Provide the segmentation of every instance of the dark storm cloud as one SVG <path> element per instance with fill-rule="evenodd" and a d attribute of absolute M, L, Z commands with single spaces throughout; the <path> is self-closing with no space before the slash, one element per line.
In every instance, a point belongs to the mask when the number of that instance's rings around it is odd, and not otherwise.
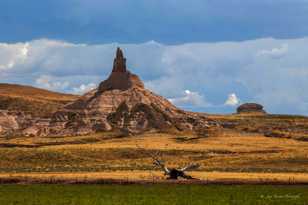
<path fill-rule="evenodd" d="M 188 42 L 221 41 L 237 41 L 264 37 L 285 38 L 296 38 L 308 35 L 308 0 L 302 0 L 193 0 L 189 1 L 183 0 L 99 0 L 46 0 L 42 1 L 32 0 L 1 0 L 0 5 L 0 42 L 12 42 L 25 41 L 40 38 L 48 38 L 64 40 L 72 42 L 95 43 L 121 42 L 130 43 L 137 43 L 152 40 L 168 44 Z"/>

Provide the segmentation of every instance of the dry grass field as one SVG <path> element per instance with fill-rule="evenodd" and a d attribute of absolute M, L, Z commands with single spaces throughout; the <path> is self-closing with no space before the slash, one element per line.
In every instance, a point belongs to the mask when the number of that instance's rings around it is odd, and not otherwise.
<path fill-rule="evenodd" d="M 115 171 L 93 172 L 76 172 L 72 173 L 64 172 L 40 173 L 0 173 L 0 183 L 3 184 L 13 183 L 24 184 L 210 184 L 233 185 L 237 184 L 240 185 L 244 184 L 265 185 L 308 185 L 308 174 L 304 173 L 256 173 L 234 172 L 213 172 L 193 171 L 189 173 L 197 179 L 190 180 L 182 180 L 178 181 L 170 180 L 165 180 L 165 177 L 161 171 L 142 171 L 138 170 L 132 171 Z"/>
<path fill-rule="evenodd" d="M 227 128 L 221 128 L 209 136 L 205 137 L 190 134 L 168 133 L 151 133 L 125 137 L 116 133 L 99 133 L 94 135 L 73 137 L 16 137 L 0 139 L 0 167 L 1 177 L 32 176 L 31 174 L 36 173 L 33 177 L 44 176 L 48 173 L 53 177 L 56 172 L 59 176 L 71 176 L 71 173 L 81 174 L 81 178 L 99 176 L 103 179 L 109 178 L 116 179 L 123 179 L 129 176 L 133 179 L 141 179 L 162 178 L 161 172 L 153 164 L 153 153 L 166 162 L 169 167 L 181 167 L 191 163 L 197 163 L 201 165 L 199 169 L 192 173 L 195 177 L 206 180 L 227 180 L 247 181 L 252 180 L 287 181 L 291 180 L 307 182 L 308 172 L 308 142 L 299 138 L 299 136 L 306 137 L 306 131 L 296 130 L 291 126 L 306 127 L 306 118 L 296 117 L 287 128 L 295 130 L 291 137 L 267 136 L 259 131 L 260 127 L 266 127 L 269 123 L 277 123 L 271 130 L 279 129 L 278 122 L 284 126 L 293 119 L 284 117 L 275 121 L 273 116 L 268 116 L 267 121 L 263 119 L 239 123 L 237 127 Z M 231 116 L 208 116 L 214 120 L 235 121 L 243 120 L 242 118 L 257 118 L 249 116 L 229 115 Z M 252 122 L 257 131 L 246 130 L 245 126 L 249 126 Z"/>
<path fill-rule="evenodd" d="M 57 173 L 60 177 L 73 173 L 84 175 L 98 176 L 103 179 L 110 178 L 120 179 L 129 176 L 137 179 L 162 178 L 161 172 L 153 164 L 152 154 L 158 155 L 169 167 L 181 167 L 191 163 L 197 163 L 201 165 L 196 172 L 191 173 L 197 178 L 209 180 L 245 180 L 249 178 L 255 180 L 267 179 L 273 181 L 277 179 L 286 181 L 294 178 L 300 181 L 306 182 L 308 170 L 308 118 L 301 116 L 277 115 L 239 115 L 234 114 L 230 115 L 208 115 L 209 119 L 218 123 L 221 128 L 215 129 L 205 136 L 200 136 L 190 133 L 183 133 L 173 132 L 165 133 L 149 132 L 145 134 L 130 136 L 124 136 L 116 132 L 92 134 L 87 136 L 41 137 L 0 137 L 0 170 L 1 178 L 28 176 L 35 173 L 33 177 L 46 176 Z M 0 109 L 21 110 L 39 117 L 48 115 L 66 103 L 74 100 L 78 96 L 62 94 L 25 86 L 0 84 Z"/>

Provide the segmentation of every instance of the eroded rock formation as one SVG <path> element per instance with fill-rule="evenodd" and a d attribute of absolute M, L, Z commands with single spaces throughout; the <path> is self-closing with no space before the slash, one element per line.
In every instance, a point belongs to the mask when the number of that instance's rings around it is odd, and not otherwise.
<path fill-rule="evenodd" d="M 265 114 L 266 112 L 263 108 L 263 106 L 259 104 L 255 103 L 246 103 L 241 105 L 237 108 L 237 112 L 238 114 L 249 113 L 256 113 Z"/>
<path fill-rule="evenodd" d="M 10 115 L 0 115 L 0 134 L 9 130 L 29 136 L 64 136 L 81 135 L 114 130 L 121 131 L 128 134 L 133 133 L 140 133 L 148 131 L 166 131 L 170 130 L 177 131 L 189 131 L 204 135 L 206 135 L 209 128 L 217 126 L 215 122 L 209 120 L 205 114 L 187 112 L 177 108 L 167 100 L 145 88 L 143 83 L 138 76 L 130 72 L 126 66 L 126 59 L 121 49 L 118 47 L 115 58 L 112 71 L 110 75 L 105 81 L 101 82 L 98 88 L 87 93 L 78 99 L 68 104 L 53 114 L 51 118 L 45 119 L 35 119 L 25 120 L 28 124 L 19 123 L 16 119 L 23 119 Z"/>
<path fill-rule="evenodd" d="M 0 111 L 0 134 L 4 135 L 18 129 L 19 127 L 19 125 L 17 121 L 16 116 L 12 115 L 5 111 Z"/>
<path fill-rule="evenodd" d="M 4 110 L 0 110 L 0 136 L 20 135 L 22 134 L 21 131 L 28 127 L 30 127 L 32 124 L 32 120 L 31 116 L 25 115 L 23 112 L 11 111 Z"/>
<path fill-rule="evenodd" d="M 114 61 L 112 72 L 108 78 L 108 79 L 104 81 L 99 85 L 97 94 L 105 92 L 103 91 L 114 90 L 127 90 L 133 87 L 145 88 L 142 82 L 137 75 L 133 74 L 127 70 L 126 65 L 126 59 L 123 54 L 122 49 L 118 48 L 116 53 L 116 57 Z"/>
<path fill-rule="evenodd" d="M 55 113 L 52 118 L 49 134 L 58 135 L 85 134 L 94 132 L 114 130 L 115 129 L 124 131 L 128 133 L 138 133 L 153 130 L 157 130 L 161 131 L 171 129 L 196 131 L 201 132 L 210 127 L 211 122 L 208 121 L 205 115 L 186 112 L 179 109 L 162 97 L 144 88 L 144 85 L 137 75 L 131 73 L 126 66 L 126 60 L 121 49 L 118 47 L 112 71 L 108 79 L 102 82 L 97 89 L 93 90 L 86 94 L 76 101 L 67 105 L 61 110 Z"/>

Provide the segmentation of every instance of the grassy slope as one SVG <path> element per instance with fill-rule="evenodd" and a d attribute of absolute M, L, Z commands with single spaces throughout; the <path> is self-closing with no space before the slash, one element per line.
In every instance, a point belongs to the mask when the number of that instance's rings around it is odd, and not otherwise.
<path fill-rule="evenodd" d="M 53 92 L 47 90 L 36 88 L 29 86 L 18 85 L 10 84 L 0 84 L 0 109 L 7 110 L 19 111 L 23 111 L 31 114 L 35 116 L 44 117 L 49 115 L 65 104 L 74 100 L 78 97 L 78 96 Z"/>
<path fill-rule="evenodd" d="M 308 190 L 306 186 L 253 186 L 249 185 L 241 186 L 221 186 L 213 185 L 209 186 L 191 185 L 182 185 L 178 186 L 172 185 L 154 185 L 150 186 L 144 185 L 131 185 L 127 186 L 113 185 L 79 185 L 77 186 L 71 185 L 0 185 L 0 204 L 13 205 L 28 205 L 37 204 L 52 205 L 56 204 L 59 205 L 76 204 L 80 205 L 117 204 L 137 204 L 155 205 L 159 204 L 164 205 L 197 205 L 211 204 L 216 205 L 237 204 L 254 205 L 261 204 L 273 205 L 296 204 L 305 204 L 308 200 Z"/>

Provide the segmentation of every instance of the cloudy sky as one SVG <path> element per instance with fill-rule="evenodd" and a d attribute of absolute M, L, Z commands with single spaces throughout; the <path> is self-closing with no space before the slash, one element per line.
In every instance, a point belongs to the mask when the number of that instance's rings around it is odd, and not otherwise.
<path fill-rule="evenodd" d="M 115 50 L 117 46 L 123 47 L 128 60 L 128 67 L 143 79 L 147 87 L 164 96 L 177 105 L 185 109 L 215 113 L 233 113 L 238 104 L 246 102 L 257 102 L 263 104 L 267 111 L 274 113 L 308 114 L 308 53 L 308 0 L 147 0 L 38 0 L 0 0 L 0 82 L 24 84 L 70 93 L 83 93 L 95 87 L 99 82 L 107 77 L 111 69 Z"/>

